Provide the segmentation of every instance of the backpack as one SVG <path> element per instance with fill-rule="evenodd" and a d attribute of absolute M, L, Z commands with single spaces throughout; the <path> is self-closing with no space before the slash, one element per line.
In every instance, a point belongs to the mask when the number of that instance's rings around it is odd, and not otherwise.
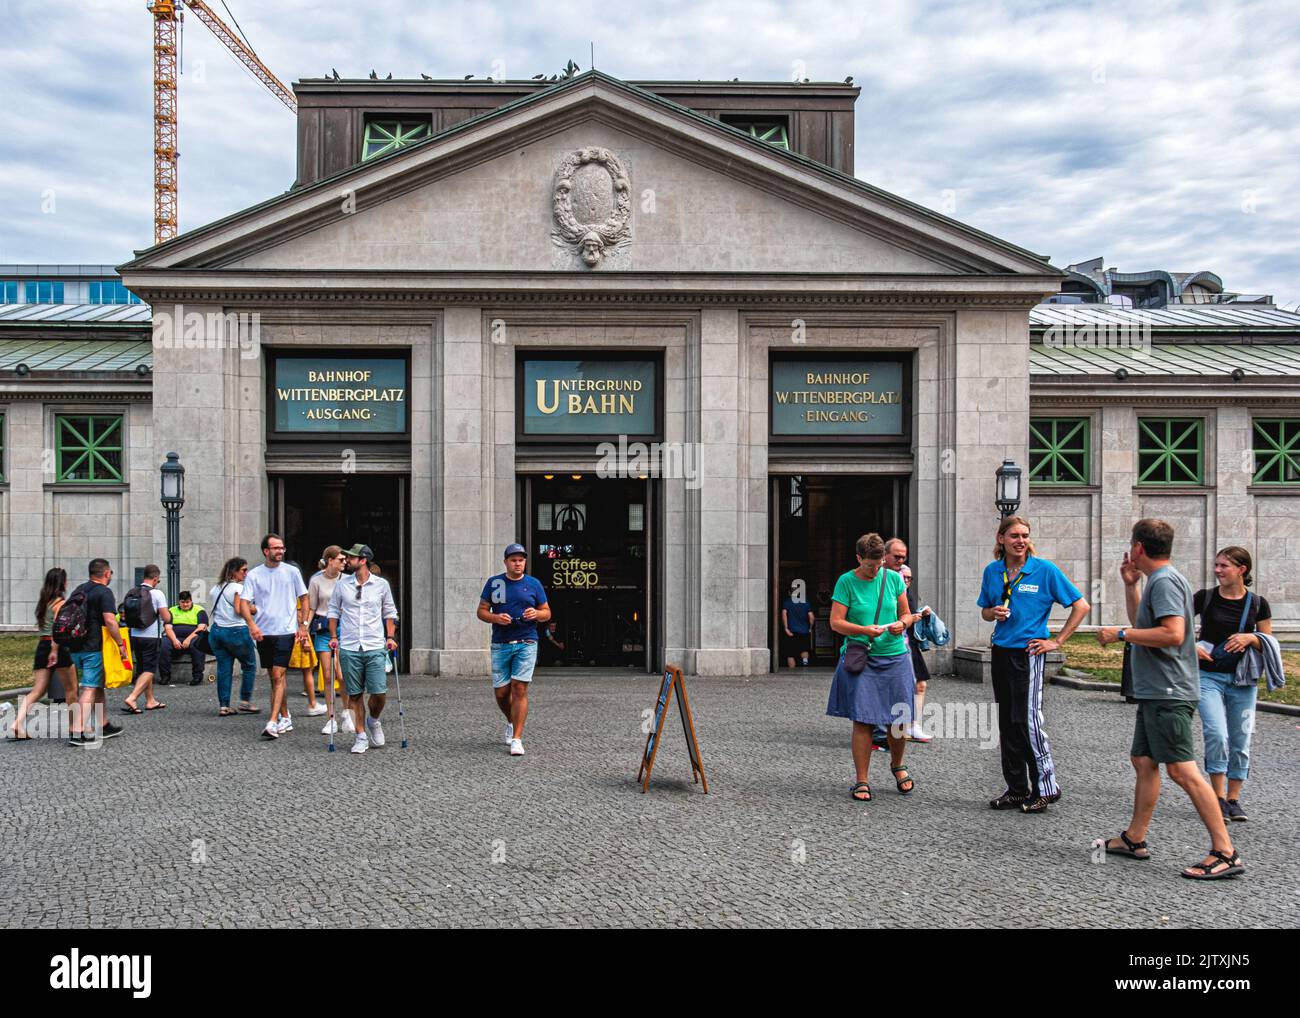
<path fill-rule="evenodd" d="M 157 622 L 158 614 L 153 602 L 151 587 L 141 585 L 132 588 L 126 593 L 122 607 L 124 621 L 131 629 L 143 630 L 152 626 Z"/>
<path fill-rule="evenodd" d="M 86 594 L 81 588 L 77 588 L 66 598 L 56 614 L 52 628 L 52 639 L 57 644 L 65 646 L 71 651 L 81 650 L 86 639 L 89 628 L 86 605 Z"/>

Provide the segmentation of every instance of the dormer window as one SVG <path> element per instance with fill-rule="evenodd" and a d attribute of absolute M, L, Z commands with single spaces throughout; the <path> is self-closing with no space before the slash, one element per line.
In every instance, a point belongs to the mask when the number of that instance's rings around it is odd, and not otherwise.
<path fill-rule="evenodd" d="M 427 117 L 383 117 L 366 118 L 362 157 L 362 161 L 386 155 L 430 137 L 431 133 L 431 120 Z"/>
<path fill-rule="evenodd" d="M 743 114 L 745 115 L 724 115 L 720 118 L 723 123 L 747 134 L 754 138 L 785 150 L 790 150 L 788 117 L 782 116 Z"/>

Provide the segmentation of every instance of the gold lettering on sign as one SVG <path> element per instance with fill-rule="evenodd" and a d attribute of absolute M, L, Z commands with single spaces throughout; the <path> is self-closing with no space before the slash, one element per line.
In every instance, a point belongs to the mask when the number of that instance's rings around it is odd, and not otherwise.
<path fill-rule="evenodd" d="M 807 372 L 807 385 L 863 385 L 868 384 L 871 376 L 869 372 L 857 372 L 823 373 Z"/>
<path fill-rule="evenodd" d="M 561 394 L 564 394 L 565 413 L 572 415 L 597 414 L 635 414 L 635 393 L 642 391 L 643 383 L 639 380 L 607 379 L 537 379 L 536 384 L 536 408 L 542 415 L 553 415 L 561 407 Z"/>
<path fill-rule="evenodd" d="M 576 559 L 561 559 L 552 561 L 552 572 L 551 587 L 556 588 L 590 588 L 597 587 L 600 581 L 596 561 L 584 560 Z"/>
<path fill-rule="evenodd" d="M 775 395 L 777 402 L 783 404 L 896 404 L 901 402 L 901 391 L 876 392 L 858 391 L 837 391 L 825 392 L 813 390 L 794 390 L 792 391 L 777 391 Z"/>
<path fill-rule="evenodd" d="M 537 394 L 536 404 L 538 409 L 542 414 L 549 415 L 555 413 L 559 406 L 558 382 L 552 379 L 552 400 L 548 403 L 545 398 L 546 382 L 545 378 L 536 380 Z"/>

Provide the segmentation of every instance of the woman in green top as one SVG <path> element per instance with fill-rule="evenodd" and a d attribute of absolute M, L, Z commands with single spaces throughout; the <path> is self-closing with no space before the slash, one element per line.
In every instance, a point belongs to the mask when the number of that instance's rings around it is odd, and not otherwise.
<path fill-rule="evenodd" d="M 905 734 L 912 721 L 915 683 L 910 654 L 903 635 L 917 617 L 909 612 L 905 585 L 899 573 L 883 568 L 884 543 L 877 533 L 860 536 L 856 546 L 857 568 L 838 577 L 832 598 L 830 627 L 845 637 L 829 697 L 827 715 L 853 720 L 851 747 L 857 782 L 850 791 L 854 800 L 869 801 L 872 797 L 868 777 L 873 725 L 887 725 L 891 767 L 899 793 L 909 794 L 915 784 L 902 762 L 906 743 Z"/>

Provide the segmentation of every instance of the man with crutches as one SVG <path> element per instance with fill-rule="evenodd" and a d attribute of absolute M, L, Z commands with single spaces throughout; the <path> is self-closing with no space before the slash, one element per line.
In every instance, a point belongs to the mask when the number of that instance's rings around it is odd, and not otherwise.
<path fill-rule="evenodd" d="M 338 654 L 357 732 L 351 751 L 355 754 L 365 753 L 371 746 L 383 747 L 385 739 L 380 717 L 386 701 L 387 687 L 385 660 L 396 648 L 397 610 L 388 581 L 371 573 L 372 551 L 367 545 L 357 544 L 345 551 L 347 558 L 346 573 L 334 587 L 327 612 L 331 649 Z"/>

